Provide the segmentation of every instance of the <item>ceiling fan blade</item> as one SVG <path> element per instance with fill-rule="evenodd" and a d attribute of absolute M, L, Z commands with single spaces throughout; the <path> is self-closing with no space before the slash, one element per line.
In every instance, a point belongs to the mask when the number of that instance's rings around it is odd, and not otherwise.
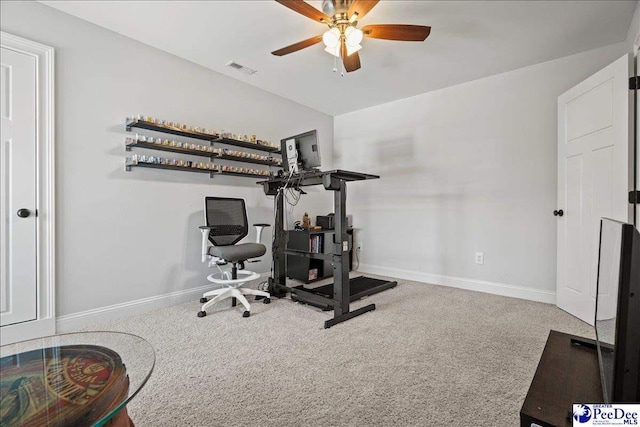
<path fill-rule="evenodd" d="M 328 23 L 332 20 L 328 16 L 314 7 L 304 1 L 300 0 L 275 0 L 280 4 L 313 20 L 320 23 Z"/>
<path fill-rule="evenodd" d="M 273 55 L 280 56 L 286 55 L 316 44 L 322 41 L 322 35 L 319 35 L 299 42 L 272 52 Z"/>
<path fill-rule="evenodd" d="M 367 25 L 362 28 L 365 37 L 380 39 L 404 41 L 424 41 L 430 34 L 431 27 L 427 26 L 396 24 L 378 24 L 376 25 Z"/>
<path fill-rule="evenodd" d="M 346 45 L 343 41 L 341 44 L 341 50 L 340 55 L 341 55 L 345 70 L 349 72 L 355 71 L 361 68 L 360 60 L 358 52 L 355 52 L 350 55 L 347 55 L 347 50 Z"/>
<path fill-rule="evenodd" d="M 358 13 L 357 19 L 359 20 L 363 18 L 380 0 L 353 0 L 349 8 L 348 13 L 349 18 L 356 12 Z"/>

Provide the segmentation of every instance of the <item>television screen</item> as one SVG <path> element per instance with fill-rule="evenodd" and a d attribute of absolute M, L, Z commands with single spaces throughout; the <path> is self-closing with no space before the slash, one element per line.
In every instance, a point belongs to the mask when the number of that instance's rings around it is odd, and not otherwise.
<path fill-rule="evenodd" d="M 618 295 L 618 285 L 620 277 L 620 259 L 622 244 L 622 223 L 606 219 L 601 219 L 599 259 L 597 282 L 596 315 L 595 324 L 598 347 L 598 353 L 603 391 L 604 396 L 608 396 L 613 384 L 613 365 L 615 346 L 615 332 Z"/>
<path fill-rule="evenodd" d="M 309 171 L 321 166 L 317 131 L 313 130 L 299 135 L 281 139 L 281 148 L 283 159 L 283 166 L 286 171 L 291 171 L 295 172 L 302 171 Z"/>
<path fill-rule="evenodd" d="M 633 401 L 639 398 L 640 330 L 640 299 L 638 295 L 640 284 L 640 235 L 633 225 L 609 219 L 601 219 L 597 282 L 595 326 L 597 348 L 604 399 L 606 403 Z"/>

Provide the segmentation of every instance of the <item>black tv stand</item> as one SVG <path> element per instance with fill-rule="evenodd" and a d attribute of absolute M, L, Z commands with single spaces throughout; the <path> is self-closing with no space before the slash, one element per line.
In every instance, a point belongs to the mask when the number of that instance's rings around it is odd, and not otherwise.
<path fill-rule="evenodd" d="M 534 425 L 545 427 L 572 427 L 572 409 L 574 403 L 603 403 L 603 396 L 597 354 L 594 341 L 552 330 L 549 334 L 546 344 L 520 413 L 520 427 L 530 427 Z"/>

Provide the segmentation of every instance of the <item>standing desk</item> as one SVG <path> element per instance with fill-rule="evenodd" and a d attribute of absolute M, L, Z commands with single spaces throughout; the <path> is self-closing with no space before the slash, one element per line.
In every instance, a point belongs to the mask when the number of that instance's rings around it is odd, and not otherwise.
<path fill-rule="evenodd" d="M 350 309 L 349 250 L 348 243 L 346 207 L 346 182 L 374 179 L 379 179 L 376 175 L 340 170 L 331 171 L 309 171 L 296 174 L 290 178 L 286 176 L 272 177 L 267 181 L 261 181 L 265 194 L 275 196 L 275 236 L 272 250 L 273 258 L 273 277 L 269 278 L 269 293 L 273 296 L 279 298 L 285 297 L 288 291 L 308 301 L 312 304 L 322 306 L 332 306 L 334 311 L 334 318 L 325 321 L 324 327 L 329 328 L 337 324 L 375 309 L 375 303 L 352 311 Z M 285 205 L 283 191 L 284 187 L 298 189 L 321 184 L 326 190 L 334 192 L 334 224 L 335 228 L 332 253 L 314 253 L 286 248 L 287 236 L 283 223 Z M 334 271 L 333 298 L 327 298 L 299 288 L 290 288 L 286 286 L 286 255 L 302 256 L 314 259 L 320 259 L 332 262 Z M 395 286 L 397 282 L 386 282 L 384 289 Z M 370 293 L 380 292 L 376 290 Z"/>

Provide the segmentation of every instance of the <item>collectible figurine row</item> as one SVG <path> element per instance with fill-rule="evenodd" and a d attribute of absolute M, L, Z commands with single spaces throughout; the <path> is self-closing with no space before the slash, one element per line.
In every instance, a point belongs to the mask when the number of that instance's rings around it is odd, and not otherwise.
<path fill-rule="evenodd" d="M 244 151 L 232 150 L 224 148 L 226 149 L 222 149 L 222 154 L 226 156 L 236 157 L 240 159 L 248 159 L 259 160 L 273 163 L 279 166 L 282 164 L 282 160 L 278 157 L 259 155 L 260 154 L 249 153 Z"/>
<path fill-rule="evenodd" d="M 186 160 L 164 158 L 156 156 L 139 155 L 135 154 L 128 159 L 134 164 L 143 163 L 165 165 L 189 168 L 210 170 L 215 172 L 219 171 L 219 165 L 205 162 L 198 162 Z"/>
<path fill-rule="evenodd" d="M 216 148 L 212 146 L 191 143 L 148 136 L 137 134 L 136 133 L 135 138 L 126 137 L 126 144 L 136 144 L 139 142 L 145 142 L 175 148 L 200 152 L 211 153 L 212 156 L 219 156 L 223 155 L 231 157 L 236 157 L 240 159 L 247 159 L 258 160 L 273 163 L 278 166 L 282 164 L 282 160 L 277 157 L 262 155 L 253 153 L 249 153 L 244 151 Z"/>
<path fill-rule="evenodd" d="M 186 132 L 190 132 L 209 135 L 213 138 L 226 138 L 272 148 L 279 148 L 279 144 L 266 140 L 258 139 L 256 135 L 241 134 L 237 134 L 226 131 L 219 131 L 207 128 L 195 126 L 195 127 L 185 124 L 152 117 L 150 116 L 136 115 L 131 118 L 127 118 L 127 121 L 132 120 L 145 122 L 147 123 L 159 125 Z"/>
<path fill-rule="evenodd" d="M 218 165 L 220 171 L 224 172 L 239 173 L 255 175 L 264 176 L 269 176 L 270 174 L 268 170 L 240 167 L 225 165 Z"/>
<path fill-rule="evenodd" d="M 173 140 L 165 139 L 157 137 L 156 138 L 139 134 L 135 134 L 135 138 L 126 138 L 126 143 L 128 144 L 142 142 L 153 143 L 159 145 L 188 150 L 203 152 L 207 152 L 217 156 L 222 153 L 222 149 L 207 145 L 203 145 Z"/>
<path fill-rule="evenodd" d="M 221 165 L 205 162 L 198 162 L 186 160 L 164 158 L 156 156 L 138 155 L 136 154 L 128 158 L 131 164 L 136 165 L 140 163 L 174 166 L 179 167 L 183 167 L 187 169 L 197 169 L 206 170 L 214 172 L 222 172 L 241 173 L 262 176 L 269 176 L 269 171 L 260 169 L 246 168 L 225 165 Z"/>

